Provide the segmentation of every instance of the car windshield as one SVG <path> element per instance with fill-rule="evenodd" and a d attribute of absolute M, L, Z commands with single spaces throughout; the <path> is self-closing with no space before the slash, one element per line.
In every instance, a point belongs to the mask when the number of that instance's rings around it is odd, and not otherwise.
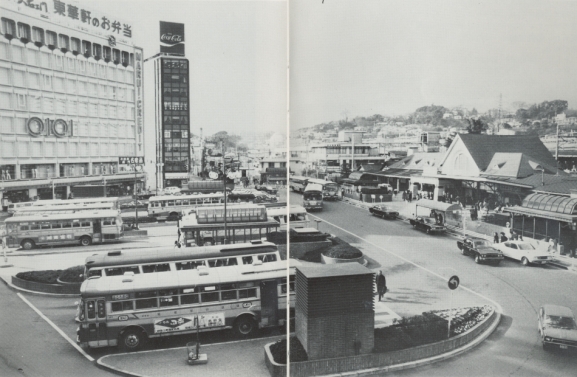
<path fill-rule="evenodd" d="M 520 243 L 519 245 L 518 243 L 518 248 L 522 250 L 535 250 L 535 248 L 530 244 L 524 244 Z"/>
<path fill-rule="evenodd" d="M 577 325 L 572 317 L 567 317 L 551 315 L 547 315 L 545 319 L 545 324 L 551 327 L 555 328 L 564 329 L 577 330 Z"/>
<path fill-rule="evenodd" d="M 424 221 L 427 223 L 431 223 L 431 224 L 436 222 L 436 220 L 432 218 L 424 218 Z"/>
<path fill-rule="evenodd" d="M 478 240 L 480 241 L 475 241 L 474 244 L 476 247 L 489 246 L 489 243 L 487 241 L 483 240 Z"/>

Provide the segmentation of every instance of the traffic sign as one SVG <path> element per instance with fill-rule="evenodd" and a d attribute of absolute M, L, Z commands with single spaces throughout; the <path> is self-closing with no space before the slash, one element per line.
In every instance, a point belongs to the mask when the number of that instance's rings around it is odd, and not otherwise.
<path fill-rule="evenodd" d="M 448 282 L 448 287 L 452 290 L 454 290 L 459 286 L 460 282 L 459 277 L 455 275 L 451 277 Z"/>

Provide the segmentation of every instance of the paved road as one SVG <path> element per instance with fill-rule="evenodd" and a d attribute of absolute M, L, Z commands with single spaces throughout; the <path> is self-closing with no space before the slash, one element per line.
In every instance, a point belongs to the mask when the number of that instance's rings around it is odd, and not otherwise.
<path fill-rule="evenodd" d="M 436 285 L 441 278 L 432 274 L 440 275 L 444 279 L 454 274 L 459 275 L 463 286 L 497 302 L 504 309 L 502 323 L 494 334 L 480 346 L 468 353 L 451 360 L 416 369 L 391 373 L 386 375 L 411 376 L 574 376 L 577 369 L 576 352 L 543 352 L 537 332 L 537 309 L 544 303 L 552 303 L 570 306 L 577 314 L 577 295 L 573 292 L 577 286 L 577 275 L 552 267 L 524 267 L 515 261 L 505 260 L 500 266 L 476 265 L 470 257 L 462 256 L 456 246 L 456 239 L 448 235 L 432 236 L 413 229 L 406 222 L 385 220 L 370 216 L 368 211 L 340 202 L 327 202 L 322 212 L 314 213 L 310 217 L 321 219 L 320 229 L 338 236 L 349 242 L 361 245 L 371 260 L 371 267 L 383 269 L 392 292 L 390 297 L 392 309 L 402 315 L 403 302 L 395 297 L 395 285 L 405 285 L 402 279 L 414 279 L 414 273 L 408 273 L 414 265 L 408 262 L 416 263 L 429 271 L 419 269 L 421 275 L 428 275 L 430 285 Z M 291 193 L 291 201 L 298 202 L 302 199 L 299 194 Z M 439 299 L 447 303 L 446 296 L 440 295 Z M 404 261 L 403 268 L 399 268 L 399 260 Z M 456 305 L 460 303 L 456 298 Z"/>

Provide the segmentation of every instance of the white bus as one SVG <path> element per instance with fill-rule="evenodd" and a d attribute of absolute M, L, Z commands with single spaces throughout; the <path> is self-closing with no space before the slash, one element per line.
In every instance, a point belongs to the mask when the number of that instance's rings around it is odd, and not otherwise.
<path fill-rule="evenodd" d="M 195 269 L 201 266 L 212 268 L 252 264 L 258 261 L 264 263 L 275 262 L 281 260 L 280 254 L 276 245 L 272 243 L 259 241 L 254 241 L 250 243 L 229 245 L 209 246 L 193 248 L 173 248 L 114 251 L 103 254 L 95 254 L 86 258 L 84 277 L 89 278 L 95 276 L 106 277 L 122 275 L 126 272 L 132 272 L 136 274 L 143 274 Z"/>
<path fill-rule="evenodd" d="M 339 188 L 338 184 L 334 182 L 321 179 L 310 178 L 308 181 L 308 184 L 318 184 L 322 186 L 322 192 L 324 200 L 338 200 L 340 195 L 339 194 Z"/>
<path fill-rule="evenodd" d="M 37 214 L 29 216 L 12 217 L 5 220 L 7 232 L 8 247 L 21 247 L 28 251 L 37 246 L 50 245 L 79 244 L 83 246 L 87 246 L 93 243 L 104 243 L 117 241 L 123 237 L 122 220 L 118 210 L 106 210 L 104 211 L 84 211 L 75 213 L 55 214 Z"/>
<path fill-rule="evenodd" d="M 289 179 L 289 183 L 290 189 L 296 192 L 300 192 L 303 193 L 310 178 L 309 177 L 301 176 L 290 176 Z"/>
<path fill-rule="evenodd" d="M 205 205 L 224 203 L 224 193 L 214 193 L 212 194 L 200 194 L 173 196 L 172 195 L 164 196 L 154 196 L 149 198 L 148 207 L 148 215 L 158 221 L 174 220 L 178 220 L 183 212 L 184 211 Z"/>
<path fill-rule="evenodd" d="M 279 229 L 282 231 L 287 229 L 287 225 L 289 225 L 291 229 L 297 228 L 308 227 L 309 223 L 309 220 L 307 212 L 305 208 L 299 205 L 291 205 L 287 208 L 286 206 L 280 207 L 267 208 L 267 216 L 272 218 L 281 224 Z"/>
<path fill-rule="evenodd" d="M 235 266 L 228 268 L 201 268 L 168 272 L 164 274 L 126 274 L 107 278 L 93 277 L 84 281 L 80 290 L 81 299 L 78 306 L 76 320 L 79 324 L 77 331 L 77 344 L 86 347 L 98 347 L 117 346 L 126 352 L 140 349 L 148 339 L 159 337 L 208 331 L 231 329 L 240 337 L 247 337 L 254 334 L 260 328 L 281 326 L 286 324 L 287 310 L 294 316 L 294 286 L 295 266 L 302 265 L 297 260 L 286 261 Z"/>
<path fill-rule="evenodd" d="M 308 210 L 312 210 L 314 209 L 318 210 L 322 210 L 323 206 L 323 189 L 321 185 L 317 184 L 308 184 L 305 189 L 303 196 L 303 207 Z"/>

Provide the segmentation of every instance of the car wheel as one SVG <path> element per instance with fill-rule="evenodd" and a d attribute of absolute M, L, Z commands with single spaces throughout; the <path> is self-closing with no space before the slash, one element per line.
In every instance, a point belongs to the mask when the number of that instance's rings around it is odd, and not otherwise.
<path fill-rule="evenodd" d="M 34 248 L 35 246 L 35 245 L 34 241 L 27 239 L 23 241 L 21 245 L 25 250 L 30 250 Z"/>
<path fill-rule="evenodd" d="M 463 255 L 467 255 L 466 248 L 463 246 L 461 249 L 461 254 Z"/>
<path fill-rule="evenodd" d="M 92 242 L 91 238 L 87 236 L 83 236 L 80 240 L 80 244 L 83 246 L 89 246 Z"/>
<path fill-rule="evenodd" d="M 481 260 L 478 254 L 476 254 L 474 259 L 475 263 L 479 264 L 481 261 Z"/>
<path fill-rule="evenodd" d="M 145 341 L 145 337 L 143 332 L 139 330 L 135 329 L 128 329 L 125 333 L 121 335 L 121 339 L 120 340 L 119 345 L 122 350 L 126 352 L 132 352 L 141 349 Z"/>
<path fill-rule="evenodd" d="M 522 265 L 524 266 L 528 266 L 529 264 L 529 262 L 527 258 L 525 257 L 524 256 L 521 260 Z"/>

